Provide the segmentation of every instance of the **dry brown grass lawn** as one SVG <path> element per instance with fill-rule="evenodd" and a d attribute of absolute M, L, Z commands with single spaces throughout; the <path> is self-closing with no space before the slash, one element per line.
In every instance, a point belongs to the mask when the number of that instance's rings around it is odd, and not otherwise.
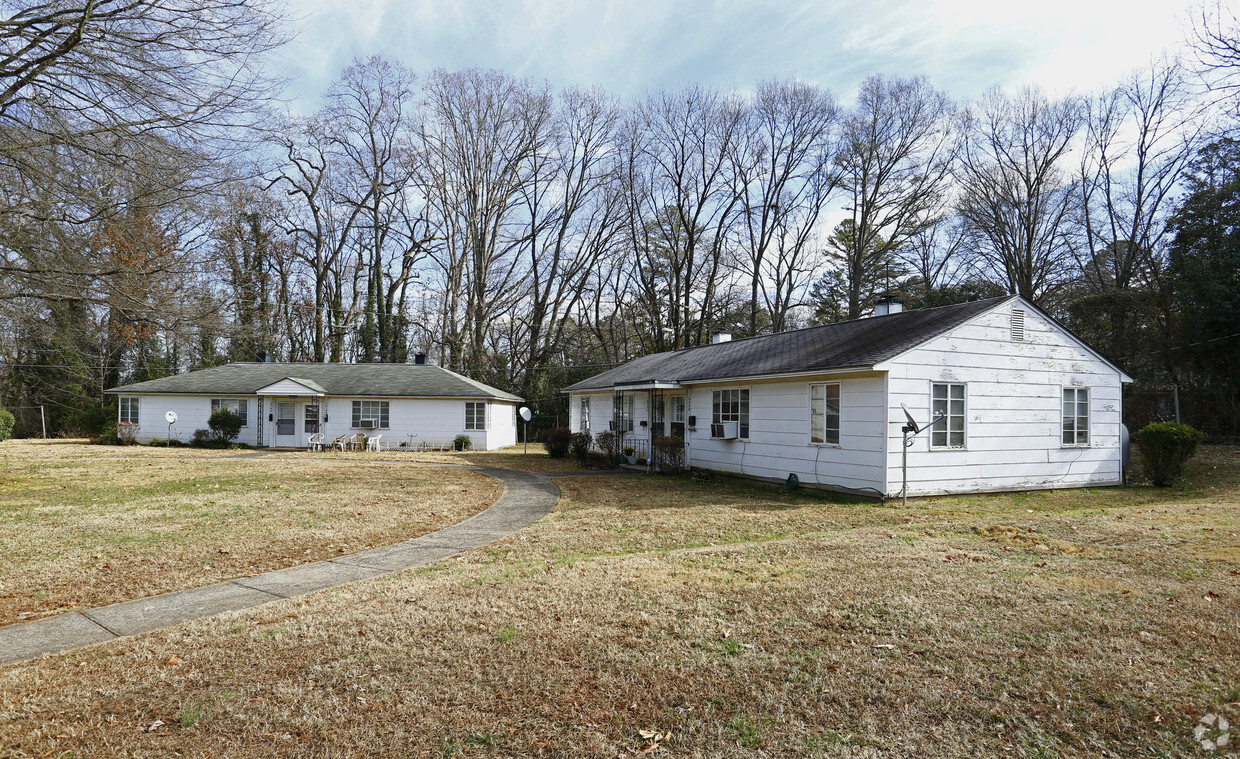
<path fill-rule="evenodd" d="M 425 568 L 0 670 L 0 756 L 400 756 L 713 757 L 1204 756 L 1192 732 L 1207 713 L 1240 723 L 1240 459 L 1235 449 L 1207 449 L 1199 456 L 1189 485 L 1169 491 L 1141 488 L 922 500 L 908 506 L 853 503 L 731 482 L 704 484 L 628 475 L 558 479 L 564 498 L 552 517 L 504 541 Z M 1218 737 L 1217 717 L 1204 735 Z"/>
<path fill-rule="evenodd" d="M 491 505 L 502 493 L 502 484 L 484 475 L 439 467 L 397 466 L 356 455 L 258 455 L 239 452 L 96 446 L 10 441 L 0 446 L 0 625 L 37 618 L 81 606 L 93 607 L 313 561 L 412 538 L 457 522 Z"/>
<path fill-rule="evenodd" d="M 559 459 L 552 459 L 546 453 L 545 446 L 539 443 L 531 443 L 528 447 L 528 451 L 521 445 L 490 451 L 436 452 L 403 453 L 398 451 L 384 452 L 384 456 L 395 458 L 410 457 L 417 461 L 432 463 L 447 463 L 497 467 L 529 472 L 544 473 L 578 472 L 580 468 L 571 456 Z"/>

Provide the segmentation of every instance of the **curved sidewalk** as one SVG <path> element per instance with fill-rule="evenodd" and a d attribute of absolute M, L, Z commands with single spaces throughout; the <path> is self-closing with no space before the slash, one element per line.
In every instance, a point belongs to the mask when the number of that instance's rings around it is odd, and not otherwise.
<path fill-rule="evenodd" d="M 238 579 L 97 608 L 64 613 L 41 620 L 0 627 L 0 666 L 15 663 L 56 652 L 134 635 L 228 611 L 244 609 L 426 564 L 491 542 L 521 530 L 552 511 L 558 500 L 558 488 L 544 475 L 487 467 L 462 467 L 497 478 L 506 486 L 502 495 L 491 507 L 460 523 L 402 543 Z"/>

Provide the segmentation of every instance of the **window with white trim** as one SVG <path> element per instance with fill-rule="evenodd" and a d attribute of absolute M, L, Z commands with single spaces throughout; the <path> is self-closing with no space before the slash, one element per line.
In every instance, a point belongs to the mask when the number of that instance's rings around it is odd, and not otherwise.
<path fill-rule="evenodd" d="M 810 385 L 810 421 L 811 443 L 839 445 L 840 439 L 840 383 L 815 383 Z"/>
<path fill-rule="evenodd" d="M 236 415 L 241 419 L 243 427 L 248 426 L 248 399 L 211 399 L 211 409 L 212 413 L 220 409 L 224 409 L 229 411 Z"/>
<path fill-rule="evenodd" d="M 584 397 L 580 399 L 579 414 L 579 431 L 588 433 L 591 429 L 590 418 L 590 399 Z"/>
<path fill-rule="evenodd" d="M 686 399 L 684 395 L 675 395 L 669 397 L 670 409 L 669 408 L 670 422 L 670 430 L 672 436 L 677 436 L 683 439 L 685 435 L 686 405 Z"/>
<path fill-rule="evenodd" d="M 613 401 L 613 418 L 616 422 L 614 430 L 624 432 L 632 432 L 634 428 L 635 404 L 635 396 L 631 394 L 616 394 Z"/>
<path fill-rule="evenodd" d="M 946 383 L 932 383 L 931 413 L 933 417 L 940 417 L 931 426 L 930 441 L 931 448 L 964 448 L 966 439 L 966 390 L 964 384 Z"/>
<path fill-rule="evenodd" d="M 352 411 L 351 426 L 355 429 L 389 429 L 389 401 L 363 400 L 354 400 L 352 404 Z"/>
<path fill-rule="evenodd" d="M 1062 446 L 1070 446 L 1085 447 L 1089 446 L 1089 391 L 1085 388 L 1064 388 L 1062 394 Z"/>
<path fill-rule="evenodd" d="M 119 423 L 139 424 L 139 397 L 121 397 L 119 400 Z"/>
<path fill-rule="evenodd" d="M 748 439 L 750 430 L 750 416 L 749 411 L 750 391 L 746 388 L 731 388 L 712 391 L 712 423 L 738 422 L 738 437 Z"/>
<path fill-rule="evenodd" d="M 471 402 L 467 401 L 465 404 L 465 424 L 464 428 L 467 430 L 486 430 L 488 419 L 488 403 L 484 402 Z"/>

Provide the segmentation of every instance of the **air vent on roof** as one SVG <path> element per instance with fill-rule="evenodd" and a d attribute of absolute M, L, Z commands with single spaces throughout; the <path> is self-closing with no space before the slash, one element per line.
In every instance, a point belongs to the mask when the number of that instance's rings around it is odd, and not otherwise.
<path fill-rule="evenodd" d="M 1022 309 L 1016 309 L 1014 308 L 1011 313 L 1011 339 L 1014 341 L 1023 341 L 1025 338 L 1025 325 L 1024 327 L 1025 311 Z"/>

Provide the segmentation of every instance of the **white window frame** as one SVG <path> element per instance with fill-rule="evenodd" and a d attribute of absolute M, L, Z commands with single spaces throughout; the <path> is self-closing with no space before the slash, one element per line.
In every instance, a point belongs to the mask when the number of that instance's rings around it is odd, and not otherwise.
<path fill-rule="evenodd" d="M 350 429 L 389 429 L 390 421 L 389 417 L 390 409 L 390 401 L 382 400 L 372 400 L 360 399 L 352 401 Z M 369 428 L 362 428 L 361 421 L 373 418 L 376 422 L 376 426 Z"/>
<path fill-rule="evenodd" d="M 950 382 L 931 382 L 930 407 L 932 420 L 937 412 L 946 411 L 943 417 L 931 424 L 929 434 L 929 444 L 931 449 L 944 450 L 956 450 L 967 449 L 968 388 L 966 383 Z M 951 412 L 952 401 L 961 401 L 961 410 L 959 414 Z M 952 432 L 959 432 L 961 441 L 958 445 L 950 443 Z M 936 398 L 936 390 L 939 387 L 946 387 L 946 398 Z M 960 398 L 953 397 L 952 388 L 961 388 Z M 952 419 L 959 419 L 959 430 L 952 429 Z M 941 438 L 942 442 L 935 442 Z"/>
<path fill-rule="evenodd" d="M 840 425 L 842 409 L 842 387 L 840 382 L 825 382 L 823 383 L 810 383 L 809 388 L 809 404 L 810 444 L 832 447 L 840 447 Z M 815 392 L 822 391 L 821 410 L 815 409 Z M 835 400 L 835 413 L 830 412 L 830 388 L 834 388 Z M 834 440 L 830 435 L 832 428 L 831 423 L 834 417 Z"/>
<path fill-rule="evenodd" d="M 248 427 L 248 400 L 243 398 L 213 398 L 211 401 L 211 412 L 213 413 L 220 408 L 225 408 L 237 415 L 241 418 L 243 428 Z"/>
<path fill-rule="evenodd" d="M 464 429 L 469 430 L 484 431 L 489 429 L 489 425 L 490 413 L 489 408 L 490 404 L 484 401 L 466 401 L 465 406 Z M 479 411 L 478 406 L 481 406 L 481 426 L 479 426 Z"/>
<path fill-rule="evenodd" d="M 750 410 L 751 398 L 750 387 L 731 387 L 712 390 L 712 423 L 717 424 L 725 422 L 738 422 L 738 439 L 748 439 L 750 435 Z M 736 393 L 736 413 L 723 412 L 724 394 Z M 730 400 L 725 401 L 730 405 L 734 401 Z"/>
<path fill-rule="evenodd" d="M 118 423 L 123 424 L 128 423 L 138 425 L 140 416 L 140 401 L 138 396 L 123 396 L 119 398 L 118 411 Z"/>
<path fill-rule="evenodd" d="M 579 432 L 583 432 L 587 433 L 591 432 L 590 419 L 590 397 L 582 397 L 579 401 Z"/>
<path fill-rule="evenodd" d="M 1061 394 L 1061 447 L 1084 448 L 1090 447 L 1091 421 L 1091 405 L 1089 388 L 1081 387 L 1063 387 Z M 1079 414 L 1083 396 L 1084 415 Z M 1068 434 L 1073 436 L 1072 443 L 1067 440 Z M 1072 406 L 1072 413 L 1069 417 L 1069 402 Z M 1072 401 L 1067 400 L 1069 393 L 1073 396 Z M 1082 419 L 1084 430 L 1081 424 Z"/>
<path fill-rule="evenodd" d="M 635 395 L 631 393 L 623 393 L 620 408 L 620 416 L 617 422 L 617 431 L 624 432 L 634 432 L 635 402 Z M 613 399 L 613 414 L 615 414 L 615 405 Z"/>

